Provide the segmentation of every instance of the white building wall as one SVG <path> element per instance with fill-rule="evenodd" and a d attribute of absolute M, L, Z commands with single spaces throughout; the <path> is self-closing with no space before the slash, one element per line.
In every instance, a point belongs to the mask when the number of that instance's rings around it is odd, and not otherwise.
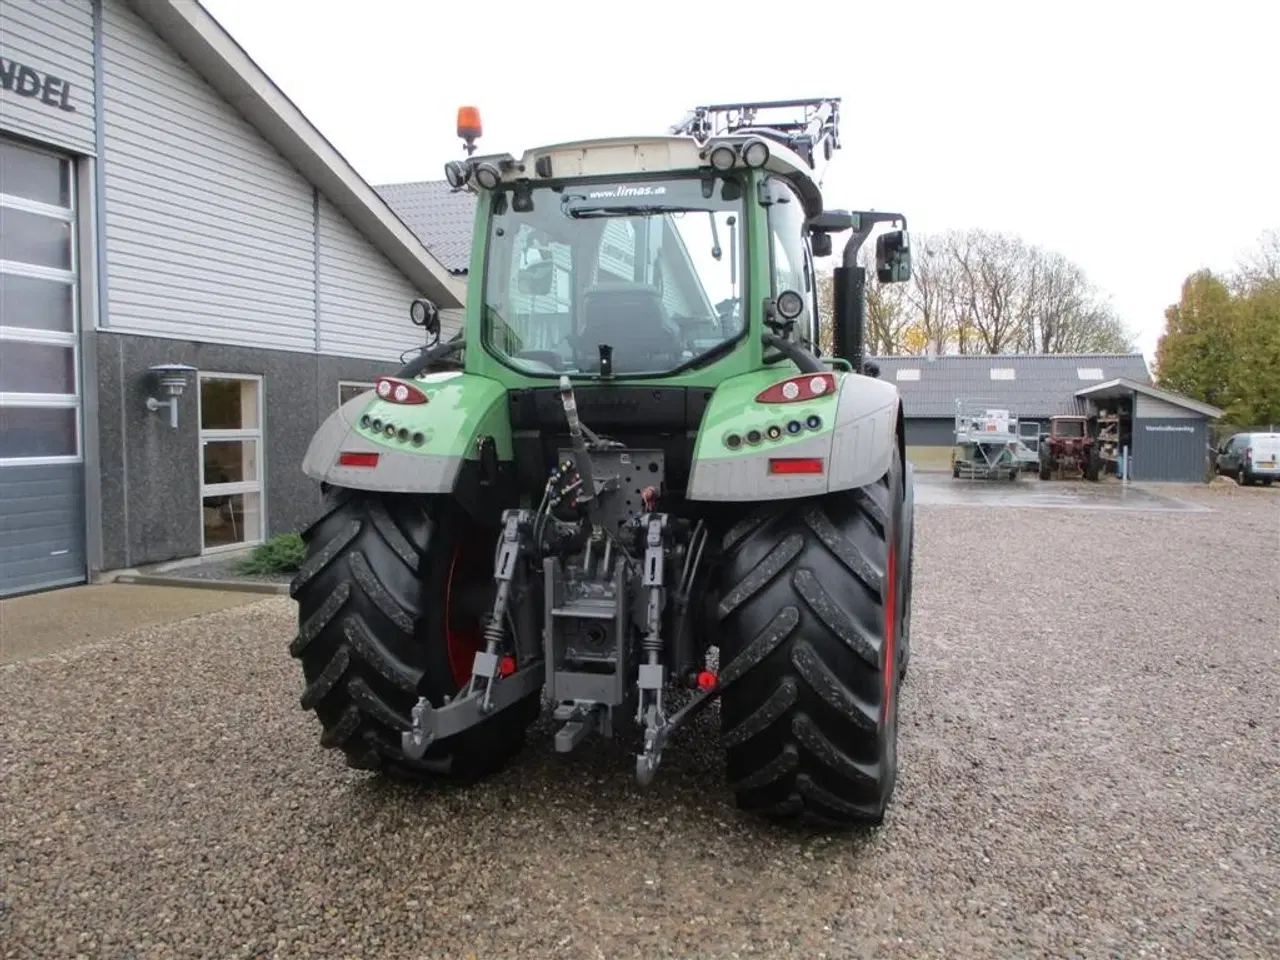
<path fill-rule="evenodd" d="M 0 129 L 89 156 L 95 152 L 95 124 L 93 33 L 93 14 L 90 0 L 0 0 Z"/>
<path fill-rule="evenodd" d="M 325 354 L 358 357 L 376 360 L 396 360 L 406 351 L 424 344 L 424 331 L 410 322 L 410 303 L 421 294 L 327 199 L 321 198 L 319 206 L 320 352 Z"/>
<path fill-rule="evenodd" d="M 117 0 L 104 3 L 104 43 L 108 306 L 109 326 L 115 332 L 304 351 L 315 348 L 315 257 L 312 189 L 308 183 L 228 104 L 171 50 L 144 22 Z"/>

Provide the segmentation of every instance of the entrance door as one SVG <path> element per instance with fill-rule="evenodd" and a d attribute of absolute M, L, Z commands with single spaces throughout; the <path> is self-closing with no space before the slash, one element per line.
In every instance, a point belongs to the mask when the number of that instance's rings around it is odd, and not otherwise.
<path fill-rule="evenodd" d="M 200 439 L 202 483 L 202 551 L 209 553 L 260 543 L 264 538 L 262 446 L 262 381 L 260 377 L 229 374 L 201 373 L 200 378 Z"/>
<path fill-rule="evenodd" d="M 71 159 L 0 138 L 0 596 L 83 582 L 87 579 L 85 504 L 81 399 L 74 180 Z"/>

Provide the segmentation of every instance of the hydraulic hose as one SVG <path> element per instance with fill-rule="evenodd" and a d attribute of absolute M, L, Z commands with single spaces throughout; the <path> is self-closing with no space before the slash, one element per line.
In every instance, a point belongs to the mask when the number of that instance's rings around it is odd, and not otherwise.
<path fill-rule="evenodd" d="M 826 368 L 817 357 L 802 348 L 798 343 L 767 333 L 762 338 L 765 345 L 776 349 L 797 365 L 802 373 L 821 373 L 826 372 Z"/>
<path fill-rule="evenodd" d="M 404 365 L 394 376 L 401 378 L 413 378 L 428 369 L 433 363 L 465 348 L 466 344 L 465 338 L 457 338 L 424 351 Z"/>

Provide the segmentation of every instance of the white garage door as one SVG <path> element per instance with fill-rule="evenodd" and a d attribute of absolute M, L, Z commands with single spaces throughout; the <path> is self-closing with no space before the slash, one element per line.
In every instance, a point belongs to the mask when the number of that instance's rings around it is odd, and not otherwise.
<path fill-rule="evenodd" d="M 67 158 L 0 138 L 0 596 L 85 581 L 86 571 L 83 449 L 78 330 L 75 203 L 72 164 Z"/>

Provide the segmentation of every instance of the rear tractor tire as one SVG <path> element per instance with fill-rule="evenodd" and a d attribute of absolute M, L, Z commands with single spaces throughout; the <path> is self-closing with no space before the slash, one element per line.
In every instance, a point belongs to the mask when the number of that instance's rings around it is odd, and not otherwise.
<path fill-rule="evenodd" d="M 411 711 L 421 694 L 436 707 L 458 692 L 469 678 L 474 651 L 483 646 L 481 616 L 492 593 L 493 557 L 498 532 L 481 530 L 448 502 L 431 498 L 337 490 L 327 494 L 324 514 L 303 533 L 307 556 L 290 589 L 298 605 L 298 633 L 288 649 L 301 663 L 305 683 L 300 706 L 315 713 L 321 724 L 321 746 L 342 751 L 349 767 L 411 778 L 472 781 L 497 771 L 522 746 L 525 730 L 540 711 L 540 695 L 534 694 L 469 730 L 434 743 L 419 761 L 403 754 L 399 734 L 411 728 Z"/>
<path fill-rule="evenodd" d="M 882 823 L 897 777 L 898 690 L 904 665 L 898 639 L 908 631 L 904 603 L 910 592 L 912 533 L 904 502 L 902 463 L 895 452 L 890 470 L 880 481 L 857 490 L 761 506 L 725 536 L 724 590 L 717 612 L 725 645 L 720 676 L 722 740 L 727 753 L 728 774 L 738 807 L 777 820 L 842 827 Z"/>

